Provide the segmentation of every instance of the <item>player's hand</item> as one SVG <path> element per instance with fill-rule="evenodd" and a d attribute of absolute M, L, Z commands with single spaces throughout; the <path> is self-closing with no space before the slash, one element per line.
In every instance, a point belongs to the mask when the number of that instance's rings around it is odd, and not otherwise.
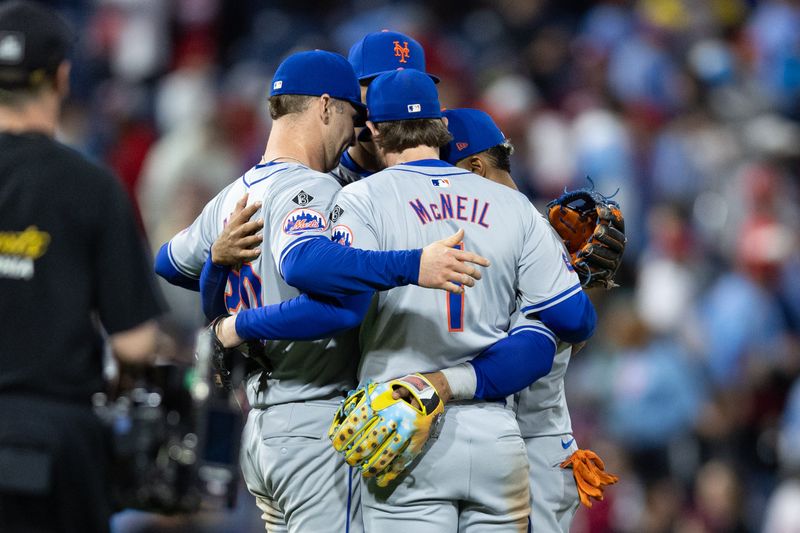
<path fill-rule="evenodd" d="M 329 430 L 329 436 L 335 449 L 344 454 L 346 462 L 352 466 L 359 466 L 364 477 L 376 477 L 377 485 L 384 487 L 403 472 L 421 452 L 430 435 L 432 427 L 443 411 L 444 403 L 434 385 L 420 374 L 412 374 L 383 383 L 368 383 L 352 392 L 338 410 Z M 397 394 L 397 388 L 407 389 L 404 393 Z"/>
<path fill-rule="evenodd" d="M 216 321 L 214 327 L 214 332 L 221 345 L 225 348 L 232 348 L 238 346 L 245 341 L 237 334 L 235 327 L 236 315 L 233 315 Z"/>
<path fill-rule="evenodd" d="M 256 233 L 263 228 L 264 224 L 262 219 L 250 221 L 251 217 L 261 208 L 261 202 L 256 202 L 247 206 L 248 195 L 246 193 L 237 203 L 225 227 L 210 249 L 213 263 L 224 266 L 234 266 L 257 258 L 261 252 L 257 246 L 263 241 L 263 236 Z"/>
<path fill-rule="evenodd" d="M 441 371 L 436 371 L 438 372 L 420 374 L 431 383 L 438 394 L 442 402 L 445 404 L 452 398 L 452 392 L 446 377 Z M 412 403 L 413 397 L 409 389 L 402 387 L 396 387 L 392 393 L 392 398 L 396 400 L 399 399 L 404 399 Z M 417 408 L 422 407 L 417 403 Z"/>
<path fill-rule="evenodd" d="M 490 265 L 489 260 L 474 253 L 455 248 L 462 243 L 465 230 L 461 229 L 450 237 L 434 242 L 424 248 L 421 256 L 418 283 L 421 287 L 441 289 L 458 294 L 463 293 L 465 286 L 472 287 L 481 277 L 480 271 L 469 263 L 486 267 Z"/>
<path fill-rule="evenodd" d="M 604 462 L 593 451 L 578 449 L 569 458 L 560 464 L 560 468 L 572 468 L 581 503 L 588 508 L 592 507 L 591 499 L 603 500 L 605 487 L 615 483 L 619 480 L 618 476 L 606 472 Z"/>

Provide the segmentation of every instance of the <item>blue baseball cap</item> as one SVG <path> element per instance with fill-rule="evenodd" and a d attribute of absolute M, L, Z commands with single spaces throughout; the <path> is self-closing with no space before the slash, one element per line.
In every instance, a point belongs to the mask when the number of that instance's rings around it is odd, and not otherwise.
<path fill-rule="evenodd" d="M 408 69 L 414 69 L 425 72 L 425 59 L 423 47 L 414 39 L 404 34 L 386 30 L 370 33 L 351 47 L 348 58 L 355 71 L 359 81 L 366 81 L 383 73 L 401 68 Z M 439 78 L 431 74 L 428 74 L 435 82 L 439 83 Z"/>
<path fill-rule="evenodd" d="M 343 100 L 352 104 L 363 118 L 366 113 L 366 107 L 361 101 L 361 93 L 359 84 L 351 65 L 341 54 L 320 50 L 300 52 L 290 55 L 280 64 L 273 78 L 270 91 L 270 96 L 281 95 L 298 95 L 319 96 L 327 93 L 333 98 Z"/>
<path fill-rule="evenodd" d="M 441 149 L 440 158 L 453 165 L 465 158 L 493 147 L 504 143 L 506 139 L 504 135 L 488 114 L 478 109 L 462 108 L 445 110 L 443 116 L 448 119 L 448 128 L 454 139 Z"/>
<path fill-rule="evenodd" d="M 369 120 L 373 122 L 381 122 L 430 118 L 442 118 L 442 112 L 438 97 L 438 92 L 432 79 L 426 73 L 412 69 L 399 69 L 379 75 L 373 80 L 368 89 L 366 96 Z"/>

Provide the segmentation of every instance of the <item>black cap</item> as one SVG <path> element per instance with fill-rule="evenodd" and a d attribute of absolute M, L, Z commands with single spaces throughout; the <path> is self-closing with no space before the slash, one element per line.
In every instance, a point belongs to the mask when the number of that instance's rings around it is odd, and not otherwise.
<path fill-rule="evenodd" d="M 22 0 L 0 3 L 0 88 L 14 89 L 38 86 L 46 77 L 54 74 L 60 64 L 67 56 L 74 40 L 73 34 L 64 20 L 53 11 L 34 2 Z"/>

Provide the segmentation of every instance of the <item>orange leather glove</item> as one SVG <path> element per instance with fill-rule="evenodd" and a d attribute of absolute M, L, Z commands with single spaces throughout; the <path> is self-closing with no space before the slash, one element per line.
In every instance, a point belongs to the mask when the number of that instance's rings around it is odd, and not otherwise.
<path fill-rule="evenodd" d="M 560 464 L 561 468 L 572 468 L 576 482 L 581 503 L 589 508 L 593 506 L 590 498 L 603 500 L 603 487 L 615 483 L 619 480 L 618 476 L 607 473 L 603 462 L 596 453 L 590 450 L 578 449 L 569 458 Z"/>

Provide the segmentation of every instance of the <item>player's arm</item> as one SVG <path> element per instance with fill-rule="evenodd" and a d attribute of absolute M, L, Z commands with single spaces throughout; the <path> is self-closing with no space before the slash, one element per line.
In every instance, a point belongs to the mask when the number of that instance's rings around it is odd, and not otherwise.
<path fill-rule="evenodd" d="M 237 346 L 247 340 L 316 340 L 330 337 L 357 326 L 363 321 L 371 302 L 372 292 L 340 297 L 327 297 L 304 294 L 280 303 L 241 311 L 221 321 L 217 329 L 218 338 L 226 348 Z"/>
<path fill-rule="evenodd" d="M 263 227 L 263 219 L 250 220 L 261 208 L 263 202 L 256 202 L 247 206 L 248 194 L 245 194 L 237 203 L 223 230 L 213 243 L 200 274 L 199 285 L 201 304 L 204 314 L 209 321 L 228 312 L 225 303 L 225 291 L 231 268 L 258 257 L 262 251 L 258 247 L 264 239 L 259 232 Z"/>
<path fill-rule="evenodd" d="M 364 196 L 354 192 L 351 186 L 342 190 L 337 198 L 336 219 L 332 224 L 332 238 L 344 246 L 340 246 L 329 240 L 309 238 L 301 240 L 281 253 L 278 266 L 286 282 L 307 293 L 334 296 L 384 290 L 410 284 L 460 293 L 464 289 L 456 283 L 473 287 L 475 279 L 480 279 L 480 272 L 468 262 L 488 267 L 489 261 L 472 253 L 452 248 L 463 238 L 463 232 L 429 245 L 423 249 L 392 251 L 382 251 L 373 223 L 372 204 Z"/>
<path fill-rule="evenodd" d="M 157 253 L 155 258 L 154 269 L 157 274 L 171 284 L 195 291 L 199 291 L 199 282 L 197 278 L 191 277 L 180 271 L 170 257 L 170 253 L 169 249 L 171 241 L 163 244 Z"/>
<path fill-rule="evenodd" d="M 581 284 L 571 264 L 561 241 L 555 232 L 533 206 L 525 202 L 524 235 L 522 242 L 522 251 L 518 266 L 518 292 L 521 302 L 521 313 L 528 318 L 539 320 L 561 340 L 573 344 L 587 340 L 593 333 L 596 326 L 597 318 L 593 305 L 582 289 Z"/>
<path fill-rule="evenodd" d="M 528 319 L 519 315 L 507 337 L 496 342 L 470 361 L 442 370 L 429 378 L 437 387 L 444 401 L 478 399 L 484 400 L 501 399 L 522 390 L 550 372 L 557 348 L 557 340 L 554 334 L 539 321 Z"/>
<path fill-rule="evenodd" d="M 313 296 L 305 294 L 283 302 L 245 310 L 223 320 L 218 327 L 218 337 L 226 348 L 234 347 L 247 340 L 316 340 L 330 337 L 359 325 L 363 319 L 369 307 L 372 296 L 371 292 L 337 297 Z M 205 315 L 210 320 L 228 313 L 224 298 L 225 288 L 230 267 L 214 264 L 209 256 L 200 278 L 201 299 Z"/>
<path fill-rule="evenodd" d="M 360 324 L 369 306 L 371 292 L 339 298 L 303 295 L 281 303 L 242 311 L 219 324 L 218 337 L 225 347 L 233 347 L 246 340 L 311 340 L 329 337 Z M 261 207 L 260 201 L 248 206 L 246 194 L 237 203 L 224 229 L 213 243 L 200 276 L 200 291 L 203 310 L 208 319 L 212 320 L 229 312 L 225 304 L 225 288 L 232 267 L 254 259 L 262 253 L 258 245 L 264 240 L 259 233 L 263 226 L 263 219 L 250 220 Z"/>
<path fill-rule="evenodd" d="M 220 200 L 224 195 L 224 190 L 211 202 L 206 205 L 201 213 L 190 226 L 176 235 L 169 241 L 161 246 L 156 256 L 154 268 L 156 273 L 170 283 L 195 291 L 199 291 L 199 277 L 215 236 L 216 221 Z"/>
<path fill-rule="evenodd" d="M 218 337 L 226 348 L 234 347 L 247 340 L 314 340 L 330 337 L 360 324 L 369 308 L 372 293 L 360 293 L 355 295 L 336 297 L 310 296 L 305 294 L 280 303 L 244 310 L 222 321 L 218 328 Z M 209 321 L 229 312 L 225 304 L 225 289 L 231 266 L 215 263 L 213 251 L 207 259 L 200 277 L 200 291 L 203 310 Z M 220 236 L 214 244 L 222 244 L 238 258 L 239 252 L 233 244 L 224 242 L 231 237 Z M 224 261 L 230 260 L 223 257 L 217 260 Z"/>

